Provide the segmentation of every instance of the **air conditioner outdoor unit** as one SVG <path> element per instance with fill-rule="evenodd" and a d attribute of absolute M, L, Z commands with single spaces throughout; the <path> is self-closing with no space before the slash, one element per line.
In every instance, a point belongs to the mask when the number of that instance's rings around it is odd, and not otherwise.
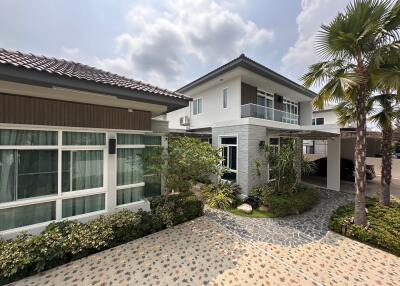
<path fill-rule="evenodd" d="M 189 126 L 190 124 L 190 120 L 188 116 L 183 116 L 185 117 L 180 117 L 180 125 L 183 126 Z"/>

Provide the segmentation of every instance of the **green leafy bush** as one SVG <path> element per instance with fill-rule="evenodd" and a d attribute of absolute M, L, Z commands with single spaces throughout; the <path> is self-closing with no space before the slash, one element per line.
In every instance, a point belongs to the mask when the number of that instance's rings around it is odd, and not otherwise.
<path fill-rule="evenodd" d="M 294 192 L 290 193 L 275 193 L 268 185 L 254 188 L 252 191 L 252 195 L 256 196 L 260 200 L 262 204 L 268 206 L 268 211 L 274 215 L 272 216 L 280 217 L 297 214 L 299 214 L 311 209 L 315 205 L 319 199 L 319 195 L 318 191 L 311 187 L 300 184 L 298 184 Z"/>
<path fill-rule="evenodd" d="M 198 217 L 203 215 L 203 203 L 199 200 L 192 194 L 175 194 L 175 195 L 155 197 L 156 198 L 151 199 L 150 203 L 153 215 L 161 223 L 162 227 L 170 227 Z"/>
<path fill-rule="evenodd" d="M 140 211 L 135 213 L 125 210 L 112 214 L 99 217 L 84 224 L 77 221 L 62 221 L 49 224 L 40 235 L 33 235 L 25 233 L 21 233 L 13 240 L 4 241 L 0 239 L 0 285 L 2 285 L 59 265 L 135 239 L 192 219 L 203 215 L 203 203 L 192 195 L 180 196 L 156 197 L 151 201 L 152 208 L 151 212 Z"/>
<path fill-rule="evenodd" d="M 234 204 L 237 199 L 238 193 L 239 195 L 240 188 L 237 184 L 233 184 L 228 182 L 220 181 L 219 183 L 207 185 L 203 191 L 205 201 L 209 206 L 214 208 L 225 209 L 230 207 Z"/>
<path fill-rule="evenodd" d="M 352 203 L 338 208 L 331 217 L 329 226 L 331 230 L 344 235 L 369 244 L 375 246 L 382 248 L 400 257 L 400 203 L 394 203 L 389 207 L 384 207 L 380 205 L 378 200 L 368 198 L 366 202 L 366 207 L 368 210 L 368 219 L 369 225 L 367 228 L 355 225 L 351 222 L 354 215 L 354 204 Z"/>

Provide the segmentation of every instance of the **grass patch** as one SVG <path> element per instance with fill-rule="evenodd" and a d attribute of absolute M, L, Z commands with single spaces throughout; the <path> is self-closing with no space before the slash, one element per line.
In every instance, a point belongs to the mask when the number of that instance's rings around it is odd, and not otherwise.
<path fill-rule="evenodd" d="M 245 213 L 235 208 L 228 208 L 227 211 L 235 215 L 246 217 L 257 218 L 271 218 L 275 217 L 272 213 L 268 212 L 263 212 L 256 209 L 250 214 Z"/>
<path fill-rule="evenodd" d="M 400 257 L 400 203 L 394 202 L 391 207 L 382 207 L 376 198 L 367 198 L 366 202 L 366 206 L 368 210 L 368 221 L 370 225 L 369 229 L 349 223 L 354 214 L 354 204 L 352 203 L 338 208 L 331 217 L 329 227 L 331 230 L 348 237 L 385 250 L 394 254 Z"/>

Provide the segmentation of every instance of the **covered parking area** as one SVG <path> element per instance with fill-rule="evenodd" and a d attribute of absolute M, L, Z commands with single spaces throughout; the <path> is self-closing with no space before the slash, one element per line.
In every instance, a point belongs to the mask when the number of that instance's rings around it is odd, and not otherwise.
<path fill-rule="evenodd" d="M 341 150 L 341 134 L 339 129 L 328 129 L 325 131 L 314 128 L 316 129 L 293 130 L 282 130 L 277 134 L 282 137 L 291 137 L 300 140 L 298 145 L 301 146 L 301 151 L 299 148 L 298 152 L 304 153 L 302 148 L 304 140 L 326 140 L 327 176 L 325 180 L 320 178 L 311 182 L 311 183 L 316 184 L 331 190 L 340 191 L 341 189 L 340 171 L 341 165 L 340 166 Z"/>

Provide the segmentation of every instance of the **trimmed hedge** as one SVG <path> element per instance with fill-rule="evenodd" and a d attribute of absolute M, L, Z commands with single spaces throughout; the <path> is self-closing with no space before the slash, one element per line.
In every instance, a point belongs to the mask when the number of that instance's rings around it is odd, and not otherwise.
<path fill-rule="evenodd" d="M 313 188 L 305 186 L 299 186 L 299 190 L 297 192 L 288 194 L 272 194 L 267 196 L 266 201 L 268 207 L 268 211 L 272 213 L 276 217 L 282 217 L 292 215 L 296 215 L 304 212 L 310 210 L 318 202 L 319 198 L 319 193 Z"/>
<path fill-rule="evenodd" d="M 377 199 L 366 198 L 366 207 L 368 210 L 368 217 L 369 227 L 364 227 L 355 225 L 351 222 L 354 215 L 354 203 L 339 207 L 332 215 L 330 220 L 329 229 L 338 233 L 365 243 L 384 249 L 400 257 L 400 203 L 392 203 L 392 206 L 388 207 L 382 207 Z"/>
<path fill-rule="evenodd" d="M 151 200 L 151 212 L 140 211 L 135 213 L 128 210 L 124 210 L 113 214 L 101 216 L 84 224 L 77 221 L 62 221 L 49 224 L 40 235 L 33 235 L 26 233 L 21 233 L 13 240 L 4 241 L 0 240 L 0 285 L 8 283 L 89 255 L 147 235 L 198 217 L 203 215 L 203 203 L 191 195 L 175 195 L 167 197 L 156 197 Z"/>

